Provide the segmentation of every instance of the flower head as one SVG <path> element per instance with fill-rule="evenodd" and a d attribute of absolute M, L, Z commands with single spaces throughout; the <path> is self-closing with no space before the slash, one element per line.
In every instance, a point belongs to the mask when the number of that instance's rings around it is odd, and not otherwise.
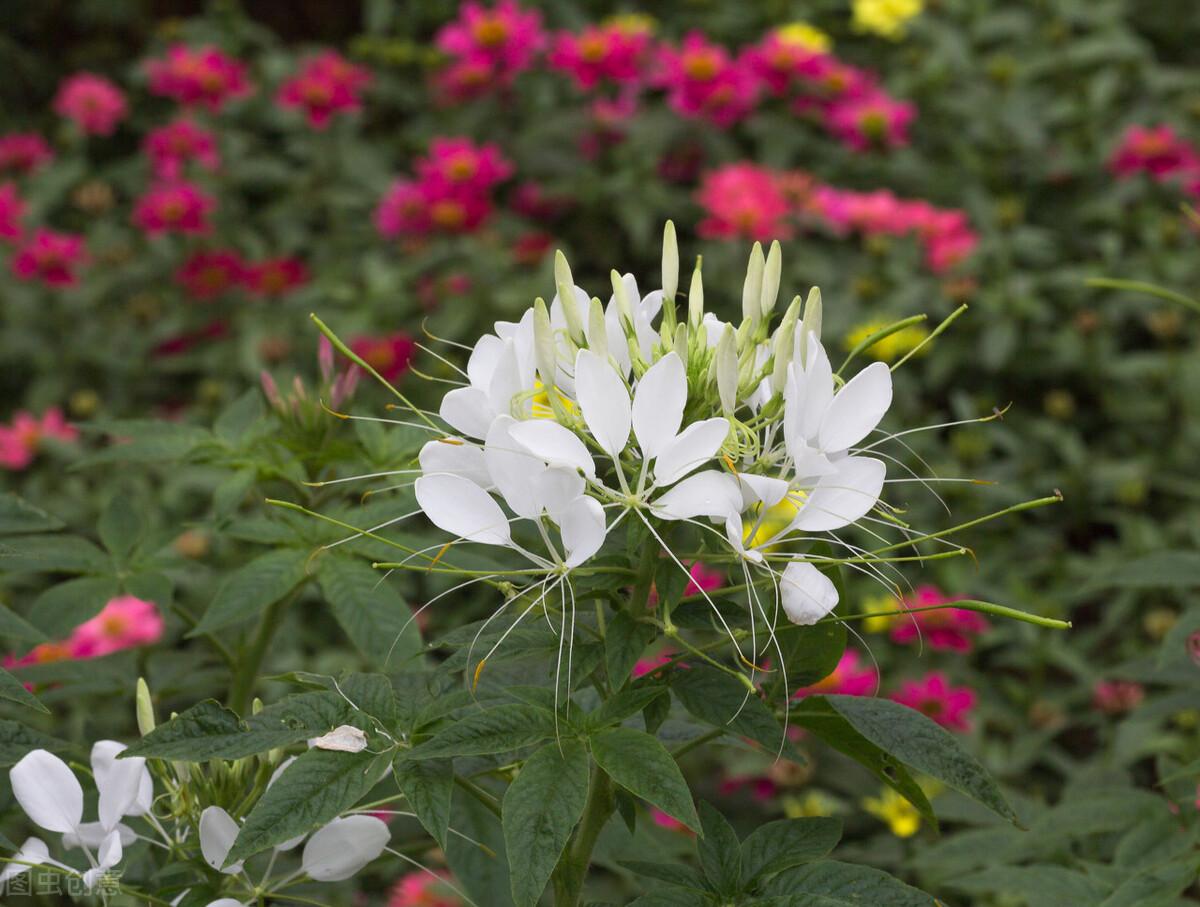
<path fill-rule="evenodd" d="M 1101 680 L 1096 683 L 1093 690 L 1092 704 L 1095 709 L 1105 714 L 1114 716 L 1123 714 L 1133 710 L 1142 702 L 1145 694 L 1143 686 L 1137 682 L 1120 680 Z"/>
<path fill-rule="evenodd" d="M 135 203 L 132 222 L 150 236 L 172 233 L 192 235 L 203 235 L 210 231 L 208 216 L 216 207 L 216 201 L 194 184 L 186 182 L 160 183 L 147 191 Z"/>
<path fill-rule="evenodd" d="M 333 50 L 322 53 L 305 64 L 296 75 L 284 82 L 277 95 L 277 101 L 282 108 L 302 111 L 312 127 L 318 129 L 327 127 L 335 115 L 356 111 L 361 107 L 360 92 L 371 83 L 371 75 L 367 70 L 351 63 Z"/>
<path fill-rule="evenodd" d="M 124 93 L 109 79 L 91 73 L 81 72 L 66 78 L 60 85 L 52 106 L 57 114 L 75 122 L 87 134 L 106 136 L 111 135 L 127 114 L 128 106 Z"/>
<path fill-rule="evenodd" d="M 942 726 L 950 730 L 964 732 L 970 729 L 970 713 L 975 706 L 977 697 L 975 691 L 968 687 L 953 687 L 942 672 L 931 672 L 921 679 L 905 681 L 899 690 L 892 695 L 893 700 L 921 712 Z"/>
<path fill-rule="evenodd" d="M 795 696 L 799 698 L 816 694 L 829 694 L 863 696 L 872 695 L 879 686 L 879 673 L 875 667 L 865 664 L 859 653 L 852 649 L 846 649 L 832 673 L 815 684 L 797 690 Z"/>
<path fill-rule="evenodd" d="M 916 349 L 929 337 L 929 331 L 921 325 L 911 325 L 888 335 L 867 348 L 864 353 L 874 359 L 890 364 Z M 844 345 L 847 350 L 852 350 L 870 337 L 888 327 L 889 323 L 882 319 L 875 319 L 857 325 L 847 334 Z"/>
<path fill-rule="evenodd" d="M 873 34 L 892 40 L 899 40 L 905 36 L 907 23 L 921 13 L 924 7 L 924 0 L 852 0 L 852 22 L 856 30 Z"/>
<path fill-rule="evenodd" d="M 882 788 L 878 797 L 870 797 L 862 799 L 862 806 L 868 812 L 886 823 L 894 836 L 901 838 L 911 837 L 920 829 L 921 819 L 919 811 L 906 798 L 891 788 Z"/>
<path fill-rule="evenodd" d="M 787 219 L 792 210 L 773 173 L 752 163 L 728 164 L 704 175 L 697 197 L 707 216 L 698 227 L 701 235 L 722 238 L 738 237 L 765 240 L 788 237 L 793 230 Z"/>
<path fill-rule="evenodd" d="M 421 871 L 414 871 L 403 876 L 394 883 L 388 897 L 387 907 L 463 907 L 464 902 L 445 879 L 446 874 L 436 875 Z"/>
<path fill-rule="evenodd" d="M 407 332 L 399 331 L 385 336 L 369 335 L 361 336 L 351 341 L 350 348 L 388 381 L 394 381 L 402 376 L 408 369 L 415 347 L 414 339 Z"/>
<path fill-rule="evenodd" d="M 77 268 L 89 260 L 83 237 L 75 234 L 60 233 L 44 228 L 37 228 L 31 236 L 18 245 L 11 262 L 12 271 L 20 279 L 29 281 L 38 280 L 50 287 L 67 287 L 76 285 L 78 278 Z"/>
<path fill-rule="evenodd" d="M 441 28 L 434 39 L 437 47 L 450 56 L 457 66 L 469 62 L 478 68 L 485 64 L 494 81 L 486 88 L 510 84 L 515 76 L 532 64 L 535 55 L 546 42 L 538 11 L 522 9 L 514 0 L 499 0 L 490 7 L 469 0 L 460 7 L 458 19 Z"/>
<path fill-rule="evenodd" d="M 249 292 L 260 297 L 278 297 L 308 283 L 310 279 L 308 267 L 303 260 L 296 257 L 284 256 L 246 265 L 243 275 L 243 282 Z"/>
<path fill-rule="evenodd" d="M 25 213 L 26 206 L 13 183 L 0 183 L 0 240 L 14 240 L 19 239 L 23 231 L 21 223 Z"/>
<path fill-rule="evenodd" d="M 246 266 L 237 252 L 232 250 L 213 250 L 192 253 L 176 273 L 176 280 L 191 298 L 199 300 L 213 300 L 243 283 Z"/>
<path fill-rule="evenodd" d="M 921 640 L 932 649 L 965 652 L 971 651 L 974 638 L 990 629 L 990 625 L 982 615 L 970 610 L 939 607 L 957 600 L 945 595 L 936 586 L 923 585 L 916 588 L 912 595 L 903 598 L 902 607 L 915 609 L 934 608 L 938 610 L 915 610 L 909 615 L 901 615 L 892 626 L 890 637 L 894 642 L 905 644 Z"/>
<path fill-rule="evenodd" d="M 826 115 L 827 123 L 832 133 L 856 151 L 866 151 L 876 148 L 890 148 L 908 145 L 908 127 L 915 118 L 917 109 L 911 103 L 897 101 L 880 92 L 873 92 L 866 95 L 839 100 L 830 107 Z"/>
<path fill-rule="evenodd" d="M 162 637 L 164 630 L 164 621 L 155 603 L 127 595 L 115 598 L 108 602 L 99 614 L 75 629 L 66 644 L 75 658 L 99 657 L 127 649 L 155 644 Z"/>
<path fill-rule="evenodd" d="M 681 116 L 704 119 L 721 128 L 727 128 L 748 114 L 757 101 L 757 82 L 750 68 L 742 62 L 734 60 L 725 48 L 712 43 L 698 32 L 690 32 L 679 47 L 663 46 L 659 48 L 659 70 L 655 81 L 668 92 L 668 104 Z"/>
<path fill-rule="evenodd" d="M 647 31 L 630 29 L 618 23 L 587 26 L 581 33 L 564 32 L 557 35 L 548 57 L 551 66 L 570 75 L 580 88 L 590 89 L 603 82 L 626 85 L 643 81 L 650 45 L 650 35 Z"/>
<path fill-rule="evenodd" d="M 24 174 L 31 173 L 53 160 L 54 152 L 46 141 L 37 133 L 10 133 L 0 137 L 0 171 L 8 171 Z"/>
<path fill-rule="evenodd" d="M 26 411 L 18 411 L 9 425 L 0 426 L 0 467 L 11 470 L 23 470 L 33 462 L 45 439 L 72 442 L 78 438 L 78 430 L 66 422 L 61 410 L 55 407 L 46 410 L 39 418 Z"/>
<path fill-rule="evenodd" d="M 250 94 L 252 89 L 246 75 L 246 66 L 214 46 L 209 45 L 193 48 L 180 43 L 168 47 L 164 58 L 148 61 L 146 67 L 149 77 L 149 88 L 152 93 L 168 97 L 186 106 L 204 106 L 215 113 L 227 103 Z"/>
<path fill-rule="evenodd" d="M 1109 162 L 1109 169 L 1120 178 L 1126 178 L 1142 171 L 1159 181 L 1184 174 L 1190 174 L 1200 170 L 1200 156 L 1193 145 L 1180 137 L 1170 125 L 1162 124 L 1155 126 L 1130 126 L 1123 135 Z"/>
<path fill-rule="evenodd" d="M 156 178 L 166 181 L 176 180 L 181 177 L 187 164 L 193 161 L 206 170 L 213 171 L 219 167 L 220 161 L 215 134 L 187 119 L 181 119 L 148 132 L 143 142 L 143 150 L 149 159 Z"/>

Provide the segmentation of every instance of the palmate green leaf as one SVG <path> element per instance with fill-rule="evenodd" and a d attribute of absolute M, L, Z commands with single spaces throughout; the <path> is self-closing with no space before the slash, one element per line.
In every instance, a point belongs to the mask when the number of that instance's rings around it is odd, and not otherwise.
<path fill-rule="evenodd" d="M 0 667 L 0 698 L 45 713 L 50 712 L 22 683 L 5 670 Z"/>
<path fill-rule="evenodd" d="M 508 752 L 542 742 L 555 734 L 554 714 L 549 710 L 525 704 L 502 704 L 469 714 L 414 748 L 406 756 L 410 759 L 422 759 L 485 755 Z"/>
<path fill-rule="evenodd" d="M 694 664 L 687 670 L 675 672 L 670 681 L 672 689 L 684 708 L 701 721 L 734 735 L 749 738 L 771 753 L 780 752 L 793 761 L 804 765 L 804 759 L 787 737 L 783 726 L 756 695 L 747 696 L 747 690 L 733 678 L 712 668 Z"/>
<path fill-rule="evenodd" d="M 617 727 L 603 730 L 591 736 L 592 753 L 596 762 L 615 782 L 695 831 L 700 832 L 699 819 L 688 787 L 673 757 L 655 737 L 631 728 Z"/>
<path fill-rule="evenodd" d="M 61 520 L 14 493 L 8 492 L 0 495 L 0 535 L 48 532 L 59 530 L 65 525 Z"/>
<path fill-rule="evenodd" d="M 295 837 L 314 831 L 356 804 L 375 786 L 387 769 L 389 758 L 369 754 L 310 749 L 297 758 L 262 796 L 248 815 L 225 863 L 231 864 Z"/>
<path fill-rule="evenodd" d="M 1017 822 L 1016 815 L 991 776 L 954 736 L 922 713 L 887 699 L 839 695 L 822 697 L 869 741 L 912 768 L 938 780 L 979 802 L 1009 821 Z"/>
<path fill-rule="evenodd" d="M 840 819 L 824 817 L 779 820 L 759 826 L 741 844 L 742 884 L 749 886 L 775 873 L 825 857 L 833 850 L 841 836 L 842 824 Z"/>
<path fill-rule="evenodd" d="M 119 593 L 119 583 L 114 576 L 86 576 L 69 580 L 50 587 L 35 599 L 29 614 L 30 620 L 52 638 L 66 637 L 74 628 L 98 614 L 110 600 Z"/>
<path fill-rule="evenodd" d="M 651 682 L 624 689 L 602 703 L 599 708 L 584 717 L 583 722 L 586 728 L 594 730 L 610 725 L 619 724 L 650 705 L 655 699 L 668 696 L 668 687 L 664 684 Z"/>
<path fill-rule="evenodd" d="M 415 760 L 400 758 L 394 763 L 394 774 L 401 791 L 424 828 L 429 832 L 443 849 L 447 846 L 447 837 L 453 800 L 454 778 L 452 762 L 447 759 L 433 759 Z"/>
<path fill-rule="evenodd" d="M 384 579 L 379 573 L 361 560 L 342 556 L 327 556 L 318 563 L 317 575 L 321 590 L 335 618 L 355 647 L 376 667 L 399 667 L 421 651 L 422 643 L 418 626 L 407 603 Z"/>
<path fill-rule="evenodd" d="M 209 633 L 254 617 L 263 609 L 283 598 L 307 578 L 306 570 L 310 552 L 296 548 L 287 548 L 262 555 L 230 574 L 217 590 L 212 602 L 199 623 L 188 635 L 192 637 Z"/>
<path fill-rule="evenodd" d="M 446 851 L 447 862 L 455 878 L 477 905 L 492 907 L 513 907 L 504 837 L 500 819 L 474 797 L 455 797 L 451 818 L 451 825 L 459 834 L 449 836 Z"/>
<path fill-rule="evenodd" d="M 123 563 L 142 539 L 146 528 L 143 520 L 129 494 L 119 492 L 112 497 L 99 518 L 97 529 L 101 541 L 105 548 L 114 559 Z"/>
<path fill-rule="evenodd" d="M 135 463 L 178 461 L 185 459 L 194 449 L 213 440 L 213 436 L 207 429 L 163 420 L 122 420 L 105 423 L 96 423 L 84 427 L 102 431 L 119 440 L 79 461 L 73 468 L 83 468 L 106 463 Z"/>
<path fill-rule="evenodd" d="M 772 907 L 893 907 L 936 907 L 937 901 L 931 896 L 898 880 L 884 872 L 866 866 L 823 860 L 787 870 L 775 876 L 767 885 L 764 893 L 772 898 Z"/>
<path fill-rule="evenodd" d="M 808 626 L 787 625 L 776 629 L 776 638 L 783 653 L 781 661 L 785 669 L 776 671 L 764 686 L 769 702 L 785 695 L 784 686 L 785 677 L 788 696 L 798 689 L 815 683 L 832 673 L 837 666 L 846 647 L 847 635 L 846 625 L 839 621 Z"/>
<path fill-rule="evenodd" d="M 634 621 L 626 611 L 620 611 L 615 615 L 606 628 L 604 643 L 605 647 L 606 669 L 610 685 L 615 690 L 620 689 L 628 679 L 633 668 L 654 635 L 654 627 Z"/>
<path fill-rule="evenodd" d="M 141 756 L 182 761 L 200 762 L 215 758 L 237 759 L 301 741 L 315 735 L 307 726 L 288 727 L 281 722 L 274 727 L 268 719 L 253 727 L 213 700 L 205 700 L 157 727 L 132 745 L 123 754 L 129 756 Z"/>
<path fill-rule="evenodd" d="M 696 873 L 694 867 L 675 864 L 628 860 L 620 860 L 619 865 L 637 874 L 697 893 L 707 894 L 709 891 L 703 878 Z"/>
<path fill-rule="evenodd" d="M 0 766 L 5 767 L 15 764 L 29 752 L 35 749 L 43 749 L 60 753 L 70 750 L 70 745 L 63 741 L 28 727 L 16 721 L 4 719 L 0 719 Z"/>
<path fill-rule="evenodd" d="M 530 756 L 506 792 L 502 805 L 502 821 L 509 864 L 512 893 L 516 907 L 535 907 L 542 894 L 574 828 L 582 815 L 587 801 L 590 763 L 585 747 L 579 740 L 562 740 L 561 745 L 550 742 Z"/>
<path fill-rule="evenodd" d="M 706 801 L 701 801 L 699 811 L 703 833 L 697 844 L 701 867 L 709 883 L 722 895 L 732 896 L 739 892 L 742 872 L 741 863 L 740 842 L 735 832 L 721 813 Z"/>
<path fill-rule="evenodd" d="M 0 603 L 0 638 L 6 642 L 15 641 L 37 644 L 46 641 L 47 637 L 42 631 L 5 606 Z"/>

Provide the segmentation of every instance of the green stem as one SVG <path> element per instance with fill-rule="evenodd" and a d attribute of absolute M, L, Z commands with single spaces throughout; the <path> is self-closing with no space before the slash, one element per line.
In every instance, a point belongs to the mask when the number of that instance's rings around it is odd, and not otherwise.
<path fill-rule="evenodd" d="M 612 782 L 602 770 L 597 767 L 593 770 L 584 812 L 574 838 L 556 868 L 553 881 L 555 907 L 577 907 L 582 901 L 583 889 L 596 840 L 614 809 Z"/>
<path fill-rule="evenodd" d="M 249 706 L 263 661 L 288 606 L 296 595 L 296 590 L 267 607 L 260 621 L 258 629 L 249 649 L 242 659 L 233 681 L 229 698 L 229 706 L 241 715 Z"/>

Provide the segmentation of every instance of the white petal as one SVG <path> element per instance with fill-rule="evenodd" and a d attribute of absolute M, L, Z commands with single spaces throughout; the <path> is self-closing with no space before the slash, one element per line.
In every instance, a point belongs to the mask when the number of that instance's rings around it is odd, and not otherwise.
<path fill-rule="evenodd" d="M 497 336 L 490 334 L 485 334 L 478 340 L 469 357 L 466 371 L 472 386 L 484 390 L 488 387 L 500 356 L 504 349 L 504 342 Z"/>
<path fill-rule="evenodd" d="M 775 506 L 787 495 L 789 488 L 789 483 L 782 479 L 746 473 L 739 473 L 738 478 L 743 496 L 743 506 L 747 507 L 753 504 L 760 503 L 769 508 Z"/>
<path fill-rule="evenodd" d="M 577 468 L 589 477 L 595 477 L 595 464 L 584 443 L 578 436 L 557 422 L 547 419 L 532 419 L 510 426 L 509 433 L 516 442 L 550 465 Z"/>
<path fill-rule="evenodd" d="M 79 825 L 75 832 L 64 834 L 62 840 L 64 848 L 69 849 L 78 848 L 82 845 L 92 849 L 98 848 L 112 831 L 119 833 L 121 842 L 124 847 L 130 847 L 137 839 L 137 834 L 131 827 L 119 822 L 114 829 L 110 830 L 104 828 L 100 822 L 86 822 Z"/>
<path fill-rule="evenodd" d="M 114 829 L 103 839 L 98 852 L 98 860 L 100 869 L 110 869 L 119 863 L 123 855 L 122 836 L 119 831 Z"/>
<path fill-rule="evenodd" d="M 148 769 L 145 769 L 140 780 L 138 793 L 133 807 L 126 814 L 134 817 L 146 815 L 153 807 L 154 795 L 153 780 Z"/>
<path fill-rule="evenodd" d="M 484 448 L 484 457 L 491 479 L 511 509 L 521 517 L 534 518 L 540 515 L 541 511 L 534 484 L 546 467 L 544 462 L 517 443 L 510 431 L 518 423 L 509 416 L 501 415 L 496 418 L 488 433 Z"/>
<path fill-rule="evenodd" d="M 228 875 L 236 874 L 241 871 L 243 863 L 239 862 L 223 869 L 226 859 L 239 833 L 239 825 L 222 807 L 210 806 L 201 813 L 199 824 L 199 835 L 202 854 L 206 862 L 214 869 Z"/>
<path fill-rule="evenodd" d="M 687 398 L 687 380 L 684 366 L 678 355 L 672 350 L 645 372 L 635 388 L 632 406 L 632 427 L 643 455 L 647 460 L 656 457 L 679 431 Z"/>
<path fill-rule="evenodd" d="M 570 504 L 582 495 L 584 488 L 584 480 L 576 470 L 559 467 L 551 467 L 541 472 L 536 478 L 533 484 L 533 492 L 539 511 L 545 510 L 555 522 L 559 522 L 562 514 Z"/>
<path fill-rule="evenodd" d="M 881 460 L 865 457 L 846 457 L 835 462 L 836 472 L 822 478 L 810 492 L 789 528 L 810 531 L 828 531 L 852 524 L 864 516 L 875 506 L 881 492 L 887 468 Z"/>
<path fill-rule="evenodd" d="M 641 299 L 640 308 L 635 305 L 647 322 L 651 322 L 658 315 L 662 308 L 664 296 L 663 290 L 659 289 L 650 292 Z"/>
<path fill-rule="evenodd" d="M 718 417 L 694 423 L 670 441 L 658 455 L 654 468 L 655 484 L 660 487 L 669 485 L 708 462 L 718 451 L 729 433 L 729 422 L 724 418 Z"/>
<path fill-rule="evenodd" d="M 318 881 L 338 881 L 350 878 L 382 853 L 390 838 L 390 833 L 385 823 L 377 818 L 365 815 L 353 815 L 334 820 L 313 834 L 302 853 L 302 867 L 309 876 Z"/>
<path fill-rule="evenodd" d="M 488 429 L 496 414 L 490 404 L 488 394 L 479 388 L 467 387 L 451 390 L 443 397 L 439 411 L 441 418 L 458 432 L 467 437 L 482 439 L 486 437 Z"/>
<path fill-rule="evenodd" d="M 38 749 L 30 752 L 12 767 L 10 774 L 10 782 L 16 799 L 31 820 L 45 830 L 63 833 L 74 831 L 82 821 L 83 803 L 83 791 L 75 776 L 63 760 L 44 750 Z"/>
<path fill-rule="evenodd" d="M 574 309 L 578 317 L 578 323 L 586 326 L 588 322 L 588 310 L 591 298 L 585 290 L 577 285 L 572 287 Z M 563 301 L 557 292 L 551 302 L 549 310 L 551 325 L 559 332 L 567 329 L 568 324 Z M 567 304 L 572 304 L 569 299 Z"/>
<path fill-rule="evenodd" d="M 605 319 L 608 353 L 617 364 L 622 376 L 628 377 L 632 366 L 627 339 L 621 327 L 619 314 L 614 303 L 610 303 L 605 312 Z"/>
<path fill-rule="evenodd" d="M 440 474 L 420 477 L 414 485 L 417 501 L 428 518 L 437 526 L 453 535 L 470 541 L 494 545 L 507 545 L 511 538 L 507 519 L 496 501 L 474 483 L 460 476 Z"/>
<path fill-rule="evenodd" d="M 482 449 L 474 443 L 455 438 L 446 438 L 428 442 L 422 447 L 418 458 L 421 469 L 425 474 L 440 473 L 447 473 L 459 475 L 486 489 L 491 486 L 491 480 L 487 470 Z"/>
<path fill-rule="evenodd" d="M 347 725 L 342 725 L 324 735 L 308 740 L 309 747 L 327 750 L 357 753 L 366 749 L 368 742 L 365 732 L 359 728 Z"/>
<path fill-rule="evenodd" d="M 706 346 L 710 349 L 714 348 L 720 340 L 725 331 L 726 323 L 717 318 L 715 314 L 709 312 L 704 315 L 701 325 L 705 331 L 706 339 Z"/>
<path fill-rule="evenodd" d="M 501 354 L 486 391 L 492 412 L 498 415 L 511 415 L 513 411 L 513 398 L 523 391 L 531 389 L 532 385 L 528 387 L 523 383 L 519 360 L 515 341 L 505 341 L 505 348 Z M 531 407 L 531 400 L 526 400 L 521 406 L 527 414 Z"/>
<path fill-rule="evenodd" d="M 890 369 L 884 362 L 875 362 L 860 372 L 835 395 L 822 421 L 819 434 L 821 449 L 831 453 L 847 449 L 867 436 L 878 424 L 891 405 L 893 388 Z"/>
<path fill-rule="evenodd" d="M 588 350 L 580 350 L 576 358 L 575 373 L 577 399 L 585 422 L 600 447 L 615 458 L 624 449 L 630 433 L 632 417 L 630 398 L 622 380 L 609 364 Z"/>
<path fill-rule="evenodd" d="M 741 492 L 738 482 L 732 475 L 713 470 L 708 470 L 689 477 L 675 486 L 652 503 L 652 509 L 656 515 L 666 519 L 686 519 L 701 516 L 726 519 L 732 514 L 738 513 L 741 508 Z"/>
<path fill-rule="evenodd" d="M 809 357 L 807 361 L 807 368 L 802 371 L 798 369 L 799 356 L 795 358 L 792 367 L 797 368 L 798 376 L 804 376 L 800 386 L 801 398 L 799 402 L 798 427 L 802 437 L 813 440 L 817 437 L 823 419 L 834 395 L 834 385 L 831 365 L 823 346 L 810 334 L 809 341 Z"/>
<path fill-rule="evenodd" d="M 101 826 L 107 830 L 113 829 L 121 818 L 138 810 L 138 799 L 148 772 L 145 759 L 139 756 L 121 760 L 116 757 L 128 747 L 116 741 L 102 740 L 94 744 L 91 753 L 91 764 L 96 785 L 99 793 L 98 812 Z"/>
<path fill-rule="evenodd" d="M 12 857 L 13 862 L 6 864 L 0 874 L 0 885 L 29 871 L 35 865 L 42 865 L 48 861 L 49 853 L 47 845 L 38 838 L 29 837 Z M 23 863 L 32 865 L 21 865 Z"/>
<path fill-rule="evenodd" d="M 223 898 L 209 902 L 205 907 L 245 907 L 244 903 L 231 898 Z"/>
<path fill-rule="evenodd" d="M 783 609 L 791 622 L 806 626 L 812 625 L 831 612 L 838 602 L 838 593 L 832 581 L 809 562 L 791 562 L 783 572 L 780 585 Z"/>
<path fill-rule="evenodd" d="M 562 541 L 567 553 L 566 565 L 573 568 L 585 562 L 599 550 L 605 541 L 606 533 L 606 522 L 603 507 L 592 497 L 580 496 L 566 508 L 559 523 Z"/>

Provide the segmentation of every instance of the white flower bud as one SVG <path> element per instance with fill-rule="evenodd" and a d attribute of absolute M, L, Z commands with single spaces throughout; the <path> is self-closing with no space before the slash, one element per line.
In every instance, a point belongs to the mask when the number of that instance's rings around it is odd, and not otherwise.
<path fill-rule="evenodd" d="M 548 309 L 544 300 L 540 297 L 535 300 L 533 321 L 534 333 L 534 349 L 536 366 L 543 385 L 548 390 L 555 386 L 556 366 L 556 355 L 555 340 Z"/>
<path fill-rule="evenodd" d="M 624 280 L 619 272 L 614 269 L 610 273 L 610 277 L 620 322 L 623 329 L 627 335 L 636 336 L 636 330 L 632 308 Z"/>
<path fill-rule="evenodd" d="M 136 716 L 139 733 L 144 736 L 154 730 L 156 723 L 152 699 L 148 685 L 144 678 L 139 676 L 136 687 Z"/>
<path fill-rule="evenodd" d="M 732 326 L 727 325 L 717 345 L 715 353 L 716 382 L 723 411 L 727 414 L 731 414 L 737 404 L 738 370 L 738 360 L 736 349 L 735 333 Z"/>
<path fill-rule="evenodd" d="M 809 293 L 804 308 L 804 312 L 799 340 L 800 362 L 802 366 L 807 367 L 807 349 L 809 335 L 813 336 L 820 342 L 822 327 L 822 301 L 821 290 L 817 287 L 813 287 Z"/>
<path fill-rule="evenodd" d="M 689 340 L 689 334 L 687 324 L 678 324 L 675 329 L 674 336 L 672 340 L 672 349 L 686 365 L 689 360 L 689 352 L 688 348 Z"/>
<path fill-rule="evenodd" d="M 777 240 L 772 242 L 767 256 L 763 273 L 759 309 L 763 322 L 769 321 L 777 300 L 781 277 L 781 247 Z"/>
<path fill-rule="evenodd" d="M 598 298 L 593 297 L 590 302 L 589 309 L 588 348 L 594 352 L 602 359 L 608 359 L 608 333 L 602 304 Z"/>
<path fill-rule="evenodd" d="M 675 229 L 672 221 L 667 220 L 664 227 L 662 253 L 662 285 L 664 301 L 673 303 L 678 290 L 679 268 L 679 255 Z"/>
<path fill-rule="evenodd" d="M 743 324 L 748 323 L 756 325 L 759 319 L 765 261 L 761 244 L 755 241 L 749 260 L 743 287 L 742 306 Z"/>
<path fill-rule="evenodd" d="M 688 320 L 689 328 L 694 331 L 699 330 L 704 314 L 704 297 L 702 277 L 702 258 L 698 256 L 691 280 L 688 302 Z"/>
<path fill-rule="evenodd" d="M 565 256 L 561 250 L 557 250 L 555 256 L 555 279 L 556 287 L 567 324 L 568 333 L 573 342 L 578 346 L 584 345 L 584 333 L 577 308 L 574 304 L 574 282 L 572 272 Z"/>

